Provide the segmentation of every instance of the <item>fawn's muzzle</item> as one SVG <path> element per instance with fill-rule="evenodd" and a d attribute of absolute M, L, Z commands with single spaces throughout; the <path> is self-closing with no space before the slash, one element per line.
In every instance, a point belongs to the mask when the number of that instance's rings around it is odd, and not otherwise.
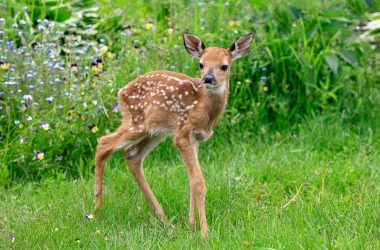
<path fill-rule="evenodd" d="M 215 84 L 215 78 L 214 76 L 210 74 L 206 74 L 203 79 L 203 83 L 208 84 Z"/>

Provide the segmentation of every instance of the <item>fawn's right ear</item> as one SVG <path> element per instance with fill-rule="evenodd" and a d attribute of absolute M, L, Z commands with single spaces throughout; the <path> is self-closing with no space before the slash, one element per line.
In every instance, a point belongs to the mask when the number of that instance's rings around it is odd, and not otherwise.
<path fill-rule="evenodd" d="M 183 35 L 184 45 L 189 54 L 199 58 L 201 56 L 202 52 L 205 48 L 205 46 L 203 42 L 196 36 L 192 34 L 187 32 L 183 32 Z"/>
<path fill-rule="evenodd" d="M 232 55 L 232 59 L 234 60 L 241 57 L 245 55 L 249 52 L 251 42 L 255 34 L 251 33 L 250 34 L 239 37 L 230 47 L 228 50 L 230 51 Z"/>

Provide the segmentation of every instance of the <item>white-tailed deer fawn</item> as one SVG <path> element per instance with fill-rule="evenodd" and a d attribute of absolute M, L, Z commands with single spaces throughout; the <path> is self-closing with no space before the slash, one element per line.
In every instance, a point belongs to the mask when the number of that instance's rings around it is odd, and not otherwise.
<path fill-rule="evenodd" d="M 206 236 L 208 229 L 205 211 L 205 198 L 206 188 L 205 183 L 198 160 L 198 141 L 207 139 L 213 134 L 212 129 L 226 106 L 229 86 L 229 78 L 232 61 L 248 53 L 254 33 L 239 37 L 228 49 L 213 47 L 207 48 L 199 38 L 189 33 L 183 33 L 184 45 L 188 52 L 199 59 L 201 78 L 193 78 L 183 74 L 167 71 L 155 71 L 147 73 L 130 82 L 119 91 L 119 106 L 122 117 L 121 126 L 113 133 L 99 138 L 95 159 L 95 211 L 99 208 L 102 201 L 104 168 L 107 159 L 115 150 L 124 149 L 127 164 L 143 193 L 153 208 L 157 216 L 163 219 L 164 215 L 162 207 L 155 197 L 144 176 L 142 165 L 144 159 L 151 150 L 155 147 L 168 135 L 174 135 L 174 145 L 178 146 L 187 169 L 190 185 L 190 200 L 189 223 L 193 229 L 197 211 L 199 215 L 202 237 Z"/>

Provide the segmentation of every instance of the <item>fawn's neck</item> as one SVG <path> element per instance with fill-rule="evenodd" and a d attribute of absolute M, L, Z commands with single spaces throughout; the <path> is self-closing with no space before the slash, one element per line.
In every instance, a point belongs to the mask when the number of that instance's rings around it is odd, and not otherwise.
<path fill-rule="evenodd" d="M 225 108 L 227 103 L 228 95 L 229 82 L 227 81 L 224 85 L 219 87 L 221 89 L 216 89 L 212 90 L 208 89 L 205 89 L 205 96 L 204 94 L 205 102 L 205 108 L 207 115 L 208 113 L 209 121 L 209 128 L 211 129 L 215 124 L 218 120 L 220 116 L 223 112 Z"/>

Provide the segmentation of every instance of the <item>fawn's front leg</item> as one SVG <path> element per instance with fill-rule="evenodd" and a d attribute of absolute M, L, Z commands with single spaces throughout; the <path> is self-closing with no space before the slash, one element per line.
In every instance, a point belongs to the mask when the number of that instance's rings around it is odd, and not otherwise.
<path fill-rule="evenodd" d="M 186 137 L 176 138 L 176 144 L 180 149 L 181 155 L 186 166 L 188 171 L 190 186 L 190 205 L 189 220 L 190 224 L 194 224 L 195 215 L 197 210 L 199 214 L 201 230 L 201 237 L 203 238 L 207 235 L 208 231 L 208 227 L 207 222 L 205 211 L 205 200 L 206 188 L 205 183 L 198 160 L 197 150 L 197 146 L 196 142 L 193 137 L 188 134 Z"/>

